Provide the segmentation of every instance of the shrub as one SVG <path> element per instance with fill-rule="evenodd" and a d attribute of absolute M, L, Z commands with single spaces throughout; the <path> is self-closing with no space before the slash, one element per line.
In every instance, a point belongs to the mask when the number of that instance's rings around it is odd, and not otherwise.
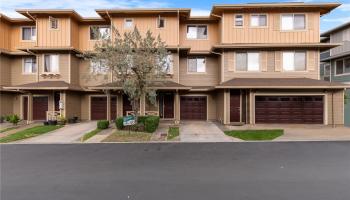
<path fill-rule="evenodd" d="M 13 125 L 17 125 L 20 120 L 19 116 L 15 114 L 16 115 L 11 115 L 9 116 L 9 120 L 7 120 L 13 124 Z"/>
<path fill-rule="evenodd" d="M 145 120 L 150 116 L 138 116 L 138 123 L 145 124 Z"/>
<path fill-rule="evenodd" d="M 145 121 L 145 131 L 151 133 L 153 133 L 158 127 L 160 118 L 158 117 L 160 116 L 148 116 Z"/>
<path fill-rule="evenodd" d="M 117 118 L 115 122 L 117 129 L 122 130 L 124 128 L 123 121 L 123 117 L 118 117 L 120 118 Z"/>
<path fill-rule="evenodd" d="M 8 115 L 6 116 L 5 117 L 6 121 L 9 122 L 10 122 L 11 116 L 13 115 Z"/>
<path fill-rule="evenodd" d="M 97 122 L 97 128 L 100 129 L 107 129 L 109 126 L 109 121 L 105 120 L 101 120 Z"/>

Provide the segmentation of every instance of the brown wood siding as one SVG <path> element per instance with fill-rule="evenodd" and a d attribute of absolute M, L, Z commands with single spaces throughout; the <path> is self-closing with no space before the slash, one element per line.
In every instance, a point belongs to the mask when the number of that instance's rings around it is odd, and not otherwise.
<path fill-rule="evenodd" d="M 38 46 L 41 47 L 67 47 L 71 46 L 70 39 L 71 35 L 70 34 L 71 25 L 70 24 L 70 18 L 57 18 L 58 20 L 58 29 L 56 30 L 50 30 L 49 27 L 49 17 L 39 17 L 41 18 L 37 18 L 37 34 Z"/>
<path fill-rule="evenodd" d="M 81 119 L 81 100 L 82 96 L 80 93 L 74 92 L 68 92 L 67 90 L 65 98 L 65 109 L 66 116 L 65 116 L 68 120 L 68 118 L 77 117 L 80 119 Z M 86 108 L 87 107 L 83 108 L 86 109 Z"/>
<path fill-rule="evenodd" d="M 36 41 L 24 41 L 23 42 L 21 33 L 22 33 L 21 27 L 24 26 L 35 26 L 35 24 L 33 23 L 24 23 L 26 24 L 16 25 L 12 25 L 11 28 L 11 34 L 9 39 L 11 42 L 11 51 L 17 51 L 18 48 L 30 48 L 35 46 L 36 45 Z"/>
<path fill-rule="evenodd" d="M 267 27 L 261 28 L 256 28 L 250 27 L 250 17 L 251 13 L 244 14 L 244 24 L 243 28 L 234 28 L 234 13 L 227 12 L 223 14 L 224 21 L 223 28 L 223 34 L 222 43 L 305 43 L 320 42 L 320 33 L 319 29 L 320 13 L 316 12 L 306 13 L 306 30 L 300 31 L 280 31 L 280 19 L 281 13 L 266 13 L 268 18 Z"/>
<path fill-rule="evenodd" d="M 74 85 L 79 85 L 79 67 L 80 59 L 75 56 L 76 55 L 70 54 L 71 58 L 70 57 L 71 62 L 70 69 L 70 83 Z"/>
<path fill-rule="evenodd" d="M 226 51 L 224 54 L 224 82 L 233 78 L 252 78 L 256 77 L 265 78 L 301 78 L 305 77 L 307 78 L 318 79 L 319 74 L 318 73 L 318 61 L 316 60 L 317 56 L 318 50 L 308 50 L 307 53 L 307 71 L 297 72 L 286 72 L 282 70 L 282 51 L 260 51 L 260 64 L 261 72 L 240 72 L 234 70 L 235 66 L 235 51 Z M 267 71 L 263 71 L 264 68 Z"/>
<path fill-rule="evenodd" d="M 108 79 L 109 79 L 107 74 L 91 74 L 90 67 L 90 61 L 89 61 L 81 59 L 79 61 L 79 82 L 81 86 L 93 86 L 100 85 L 106 83 L 110 82 L 109 81 Z"/>
<path fill-rule="evenodd" d="M 10 25 L 1 18 L 0 19 L 0 49 L 3 49 L 10 50 L 11 46 L 11 39 L 10 41 L 11 35 L 11 29 Z"/>
<path fill-rule="evenodd" d="M 10 72 L 11 80 L 11 85 L 18 85 L 28 83 L 36 82 L 37 78 L 37 74 L 24 74 L 22 73 L 23 63 L 23 58 L 25 57 L 15 57 L 11 58 L 11 74 Z"/>
<path fill-rule="evenodd" d="M 214 86 L 218 84 L 220 80 L 219 79 L 219 75 L 220 71 L 219 66 L 219 60 L 217 57 L 213 56 L 207 56 L 206 59 L 206 72 L 204 73 L 188 73 L 187 71 L 188 57 L 181 57 L 180 60 L 180 84 L 186 85 L 189 86 Z"/>
<path fill-rule="evenodd" d="M 3 85 L 10 85 L 11 83 L 11 58 L 3 55 L 0 55 L 0 86 Z"/>
<path fill-rule="evenodd" d="M 14 114 L 13 110 L 14 106 L 14 103 L 16 95 L 14 94 L 7 93 L 3 92 L 0 92 L 0 116 L 6 116 L 12 114 Z M 16 107 L 21 107 L 19 106 L 18 106 Z"/>
<path fill-rule="evenodd" d="M 219 31 L 218 25 L 215 21 L 215 23 L 207 23 L 199 22 L 193 23 L 188 22 L 184 23 L 180 23 L 180 45 L 183 46 L 189 46 L 191 47 L 191 51 L 195 52 L 198 51 L 210 51 L 213 45 L 218 44 L 219 42 Z M 194 24 L 207 25 L 208 29 L 207 31 L 208 35 L 208 38 L 206 39 L 195 40 L 191 39 L 187 39 L 187 25 L 192 25 Z"/>
<path fill-rule="evenodd" d="M 79 26 L 78 22 L 73 19 L 70 19 L 71 29 L 71 36 L 70 34 L 71 39 L 71 43 L 70 45 L 76 49 L 80 49 L 79 44 Z"/>
<path fill-rule="evenodd" d="M 339 125 L 343 125 L 344 123 L 344 91 L 342 90 L 335 90 L 333 96 L 332 98 L 332 92 L 330 90 L 327 94 L 328 108 L 328 124 L 332 124 L 334 122 L 334 124 Z M 334 102 L 332 104 L 332 99 L 333 97 Z M 332 119 L 333 117 L 332 115 L 334 115 L 334 120 Z"/>

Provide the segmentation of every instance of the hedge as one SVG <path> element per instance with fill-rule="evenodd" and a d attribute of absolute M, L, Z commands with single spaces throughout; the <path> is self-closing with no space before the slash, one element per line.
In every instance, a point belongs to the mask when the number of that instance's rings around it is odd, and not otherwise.
<path fill-rule="evenodd" d="M 120 118 L 117 118 L 115 122 L 117 129 L 122 130 L 124 128 L 123 121 L 123 117 L 118 117 Z"/>
<path fill-rule="evenodd" d="M 107 120 L 101 120 L 97 122 L 97 128 L 100 129 L 107 129 L 109 126 L 109 121 Z"/>
<path fill-rule="evenodd" d="M 158 116 L 148 116 L 145 121 L 145 130 L 146 132 L 153 133 L 158 128 L 160 117 Z"/>

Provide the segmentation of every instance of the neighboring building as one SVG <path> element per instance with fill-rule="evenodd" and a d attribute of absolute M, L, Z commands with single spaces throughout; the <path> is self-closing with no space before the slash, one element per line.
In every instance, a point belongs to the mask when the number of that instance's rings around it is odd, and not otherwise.
<path fill-rule="evenodd" d="M 0 19 L 1 77 L 1 115 L 16 113 L 26 120 L 44 120 L 60 112 L 67 118 L 77 117 L 83 120 L 113 119 L 117 116 L 126 115 L 131 109 L 130 104 L 118 85 L 109 75 L 101 71 L 101 76 L 89 77 L 92 64 L 75 56 L 81 52 L 91 50 L 98 37 L 91 31 L 91 27 L 100 27 L 101 31 L 109 30 L 112 23 L 121 32 L 128 31 L 136 25 L 142 33 L 149 29 L 163 39 L 172 53 L 172 68 L 165 83 L 154 83 L 154 87 L 158 88 L 158 102 L 156 106 L 151 105 L 144 99 L 140 100 L 141 114 L 158 114 L 162 119 L 183 120 L 216 120 L 224 124 L 237 123 L 283 123 L 343 125 L 344 121 L 343 117 L 344 85 L 339 83 L 331 83 L 319 80 L 319 52 L 338 46 L 331 43 L 320 43 L 320 17 L 340 5 L 336 3 L 263 3 L 259 4 L 217 5 L 213 6 L 210 17 L 190 17 L 190 9 L 136 9 L 132 10 L 116 9 L 95 10 L 101 18 L 83 18 L 72 10 L 19 10 L 27 19 L 11 19 L 2 15 Z"/>
<path fill-rule="evenodd" d="M 323 51 L 320 57 L 321 61 L 320 70 L 321 75 L 321 79 L 332 82 L 340 82 L 346 84 L 350 84 L 350 22 L 349 22 L 321 34 L 321 41 L 325 43 L 341 43 L 342 45 L 329 50 Z M 350 126 L 350 90 L 346 90 L 346 99 L 344 107 L 344 114 L 345 112 L 344 121 L 345 125 Z"/>

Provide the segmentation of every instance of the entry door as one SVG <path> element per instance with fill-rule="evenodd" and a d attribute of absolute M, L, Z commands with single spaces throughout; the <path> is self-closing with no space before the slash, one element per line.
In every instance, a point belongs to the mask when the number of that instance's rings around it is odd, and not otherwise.
<path fill-rule="evenodd" d="M 59 107 L 60 97 L 60 93 L 59 92 L 55 92 L 54 95 L 54 101 L 55 111 L 59 111 Z"/>
<path fill-rule="evenodd" d="M 111 103 L 110 110 L 111 116 L 111 120 L 115 120 L 117 116 L 117 97 L 115 96 L 111 96 Z"/>
<path fill-rule="evenodd" d="M 233 122 L 240 122 L 240 90 L 231 90 L 230 93 L 230 121 Z"/>
<path fill-rule="evenodd" d="M 128 96 L 124 94 L 123 97 L 123 116 L 126 116 L 126 112 L 128 111 L 132 111 L 132 107 L 131 103 L 128 98 Z"/>
<path fill-rule="evenodd" d="M 25 96 L 23 98 L 23 111 L 22 109 L 23 113 L 23 120 L 28 120 L 28 98 L 29 97 Z"/>
<path fill-rule="evenodd" d="M 164 93 L 162 100 L 163 98 L 163 105 L 162 103 L 163 108 L 163 110 L 162 108 L 164 115 L 163 113 L 163 118 L 170 119 L 174 118 L 174 95 L 171 93 L 166 93 L 165 95 Z"/>

